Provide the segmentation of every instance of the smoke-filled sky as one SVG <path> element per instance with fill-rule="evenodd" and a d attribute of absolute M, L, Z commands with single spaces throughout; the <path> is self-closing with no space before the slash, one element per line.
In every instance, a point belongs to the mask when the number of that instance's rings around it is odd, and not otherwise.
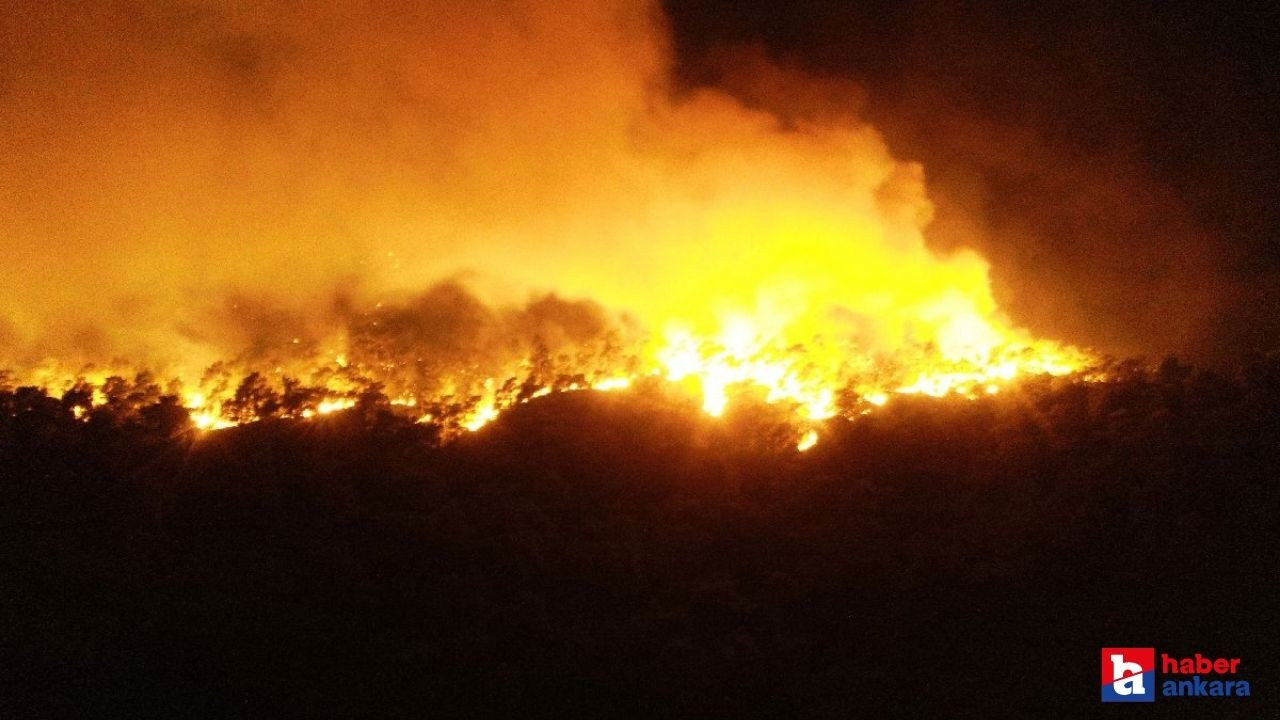
<path fill-rule="evenodd" d="M 855 12 L 826 3 L 803 3 L 788 12 L 759 6 L 576 0 L 390 3 L 355 0 L 318 4 L 105 1 L 20 3 L 0 17 L 0 312 L 0 337 L 10 363 L 69 353 L 92 359 L 131 353 L 158 363 L 239 343 L 237 322 L 288 324 L 298 334 L 355 304 L 398 301 L 459 275 L 491 302 L 522 301 L 531 290 L 587 298 L 647 320 L 701 322 L 718 307 L 805 304 L 805 294 L 888 318 L 867 332 L 886 343 L 907 332 L 894 314 L 918 316 L 953 286 L 984 315 L 1000 307 L 1035 333 L 1118 353 L 1215 355 L 1222 347 L 1256 348 L 1273 273 L 1243 270 L 1273 247 L 1275 218 L 1252 181 L 1275 180 L 1274 169 L 1231 164 L 1275 152 L 1274 140 L 1256 127 L 1230 57 L 1215 66 L 1225 81 L 1190 80 L 1186 104 L 1162 100 L 1170 88 L 1143 84 L 1182 38 L 1133 39 L 1106 13 L 1063 20 L 957 13 L 931 3 Z M 1206 101 L 1199 91 L 1225 93 L 1234 105 Z M 243 320 L 243 306 L 280 308 Z M 1199 125 L 1187 119 L 1217 109 L 1221 114 Z"/>
<path fill-rule="evenodd" d="M 961 237 L 991 260 L 994 285 L 1002 305 L 1032 327 L 1121 352 L 1156 354 L 1170 351 L 1225 361 L 1243 352 L 1275 349 L 1280 326 L 1280 130 L 1280 6 L 1274 3 L 1123 3 L 1083 0 L 1038 3 L 871 0 L 855 3 L 809 0 L 781 3 L 728 0 L 665 0 L 674 21 L 684 74 L 701 79 L 717 76 L 705 59 L 723 45 L 762 46 L 776 60 L 857 83 L 867 90 L 863 116 L 875 124 L 897 155 L 924 163 L 937 212 L 931 240 Z"/>

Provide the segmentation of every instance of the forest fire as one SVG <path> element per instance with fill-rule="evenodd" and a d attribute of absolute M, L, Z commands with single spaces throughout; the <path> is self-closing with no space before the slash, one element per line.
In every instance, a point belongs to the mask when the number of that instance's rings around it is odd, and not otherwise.
<path fill-rule="evenodd" d="M 324 3 L 174 0 L 13 0 L 0 15 L 0 697 L 7 718 L 830 717 L 1092 717 L 1102 702 L 1217 696 L 1209 681 L 1159 682 L 1151 657 L 1229 659 L 1258 697 L 1203 701 L 1249 717 L 1275 717 L 1280 494 L 1274 458 L 1280 442 L 1280 207 L 1264 191 L 1280 185 L 1274 16 L 1212 4 L 865 2 L 717 0 L 350 0 Z"/>
<path fill-rule="evenodd" d="M 683 390 L 707 415 L 720 416 L 740 397 L 787 408 L 798 438 L 822 420 L 866 412 L 902 394 L 979 396 L 1029 375 L 1076 373 L 1093 363 L 1089 354 L 1018 328 L 996 302 L 987 260 L 935 227 L 922 165 L 899 159 L 857 111 L 857 93 L 754 59 L 755 84 L 686 88 L 673 76 L 669 34 L 652 4 L 629 0 L 602 7 L 572 2 L 518 3 L 517 18 L 460 16 L 448 3 L 409 30 L 368 9 L 371 46 L 338 38 L 352 24 L 338 11 L 271 11 L 247 19 L 211 9 L 202 21 L 212 56 L 189 57 L 144 33 L 130 36 L 153 73 L 139 79 L 132 64 L 116 68 L 111 27 L 65 17 L 82 37 L 74 64 L 28 62 L 53 76 L 18 81 L 0 123 L 52 129 L 18 137 L 23 149 L 6 165 L 0 219 L 14 258 L 0 284 L 0 367 L 13 370 L 12 383 L 86 395 L 89 407 L 119 397 L 108 379 L 147 377 L 209 431 L 269 417 L 313 418 L 352 407 L 363 393 L 381 393 L 395 409 L 452 434 L 483 428 L 506 409 L 552 391 L 611 391 L 657 381 Z M 97 95 L 74 123 L 50 123 L 61 104 L 45 96 L 62 81 L 77 92 L 98 86 L 86 67 L 119 77 L 119 92 Z M 482 25 L 464 42 L 447 29 L 449 20 Z M 61 268 L 49 274 L 22 265 L 27 256 Z M 14 51 L 42 56 L 39 42 Z M 783 87 L 812 88 L 799 98 Z M 116 119 L 151 117 L 143 126 Z"/>
<path fill-rule="evenodd" d="M 396 412 L 440 427 L 445 435 L 481 429 L 512 406 L 557 392 L 626 390 L 640 383 L 659 384 L 690 397 L 705 414 L 718 418 L 733 402 L 762 402 L 788 408 L 801 452 L 817 444 L 816 423 L 836 417 L 854 417 L 886 404 L 895 394 L 974 397 L 998 392 L 1001 387 L 1031 375 L 1061 376 L 1086 370 L 1094 360 L 1087 352 L 1050 342 L 1023 340 L 1021 334 L 977 317 L 953 317 L 945 339 L 907 348 L 894 355 L 874 355 L 849 343 L 831 342 L 815 331 L 810 342 L 791 342 L 795 329 L 787 326 L 781 336 L 767 335 L 754 319 L 742 314 L 731 317 L 717 336 L 703 337 L 680 328 L 632 347 L 620 347 L 615 333 L 597 339 L 605 346 L 563 345 L 552 355 L 538 337 L 541 358 L 515 353 L 501 362 L 474 356 L 453 359 L 468 372 L 425 377 L 405 370 L 412 364 L 373 347 L 370 337 L 355 341 L 327 361 L 299 356 L 268 369 L 222 363 L 207 369 L 199 382 L 157 378 L 142 370 L 57 372 L 49 368 L 9 379 L 62 397 L 80 419 L 88 421 L 92 409 L 130 396 L 140 405 L 169 395 L 178 399 L 197 430 L 217 430 L 272 417 L 306 420 L 354 408 L 359 397 L 379 393 Z M 967 336 L 955 328 L 974 328 Z"/>

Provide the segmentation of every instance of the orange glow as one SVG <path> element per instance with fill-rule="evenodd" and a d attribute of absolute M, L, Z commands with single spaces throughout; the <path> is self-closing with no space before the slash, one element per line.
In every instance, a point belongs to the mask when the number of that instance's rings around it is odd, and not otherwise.
<path fill-rule="evenodd" d="M 806 450 L 818 441 L 820 422 L 872 412 L 902 394 L 983 396 L 1028 376 L 1073 374 L 1093 364 L 1088 352 L 1035 337 L 1002 314 L 991 289 L 988 261 L 971 251 L 936 252 L 930 242 L 932 210 L 921 165 L 896 158 L 876 130 L 854 116 L 855 98 L 831 98 L 829 107 L 800 107 L 764 92 L 747 103 L 719 88 L 676 88 L 671 39 L 649 0 L 520 0 L 488 14 L 428 0 L 426 9 L 394 21 L 374 4 L 282 6 L 250 14 L 209 7 L 188 47 L 221 47 L 227 37 L 244 38 L 256 62 L 245 65 L 160 40 L 196 31 L 184 26 L 127 33 L 52 11 L 13 54 L 26 68 L 0 112 L 6 161 L 0 174 L 0 231 L 9 259 L 0 270 L 0 367 L 13 368 L 13 380 L 62 392 L 82 381 L 93 389 L 91 407 L 109 402 L 108 379 L 149 373 L 158 393 L 175 395 L 198 429 L 212 430 L 271 417 L 317 419 L 355 407 L 372 395 L 447 434 L 480 430 L 517 405 L 557 391 L 627 392 L 656 382 L 687 393 L 709 416 L 724 416 L 736 403 L 762 401 L 786 409 Z M 44 47 L 54 41 L 77 50 L 64 57 Z"/>
<path fill-rule="evenodd" d="M 177 377 L 169 382 L 199 430 L 216 430 L 258 420 L 265 411 L 273 416 L 311 419 L 355 408 L 357 394 L 374 387 L 387 396 L 386 404 L 423 422 L 440 425 L 447 433 L 481 430 L 510 407 L 561 391 L 627 392 L 643 378 L 691 393 L 706 414 L 718 418 L 741 397 L 788 407 L 797 429 L 797 450 L 806 451 L 819 442 L 818 423 L 837 417 L 855 417 L 890 403 L 895 395 L 961 396 L 971 398 L 998 393 L 1002 387 L 1028 376 L 1080 373 L 1094 362 L 1088 353 L 1050 342 L 1031 340 L 1022 332 L 986 319 L 962 315 L 946 325 L 948 339 L 907 345 L 893 352 L 829 340 L 833 329 L 803 316 L 731 314 L 714 335 L 697 335 L 686 326 L 673 324 L 661 335 L 643 336 L 634 345 L 614 347 L 610 362 L 596 356 L 561 353 L 561 365 L 553 377 L 531 356 L 516 356 L 492 368 L 497 371 L 474 379 L 463 373 L 415 381 L 404 376 L 402 364 L 343 360 L 346 364 L 304 357 L 253 376 L 251 364 L 232 369 L 225 362 L 194 384 Z M 88 386 L 93 407 L 109 402 L 107 390 L 115 380 L 105 372 L 62 372 L 48 365 L 27 377 L 53 394 Z M 370 350 L 354 345 L 343 356 L 365 358 Z M 84 420 L 87 409 L 76 405 L 75 415 Z M 972 335 L 953 332 L 956 328 L 974 328 Z M 138 373 L 132 368 L 117 374 L 128 378 Z"/>

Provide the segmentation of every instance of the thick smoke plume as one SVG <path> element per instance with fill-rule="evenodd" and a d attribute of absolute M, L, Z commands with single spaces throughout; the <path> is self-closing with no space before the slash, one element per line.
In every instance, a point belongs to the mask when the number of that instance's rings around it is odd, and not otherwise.
<path fill-rule="evenodd" d="M 925 343 L 955 357 L 992 344 L 1004 325 L 989 288 L 987 262 L 964 249 L 944 258 L 926 247 L 923 230 L 932 215 L 921 166 L 895 161 L 876 131 L 855 117 L 857 90 L 795 78 L 758 89 L 780 104 L 821 100 L 831 110 L 818 114 L 783 114 L 716 89 L 675 87 L 668 30 L 657 5 L 637 0 L 393 4 L 351 1 L 310 6 L 123 1 L 30 3 L 1 19 L 0 226 L 7 252 L 0 290 L 5 365 L 127 361 L 189 375 L 218 360 L 262 355 L 284 346 L 322 344 L 354 314 L 407 303 L 443 278 L 457 281 L 493 308 L 519 307 L 537 293 L 590 301 L 655 333 L 715 334 L 735 317 L 751 316 L 755 333 L 797 342 L 832 334 L 874 353 Z M 430 331 L 412 332 L 431 350 Z"/>

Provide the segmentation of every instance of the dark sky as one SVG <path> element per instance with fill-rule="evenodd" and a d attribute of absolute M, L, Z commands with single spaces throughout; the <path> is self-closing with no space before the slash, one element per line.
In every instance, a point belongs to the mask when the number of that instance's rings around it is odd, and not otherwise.
<path fill-rule="evenodd" d="M 825 0 L 773 3 L 732 0 L 667 0 L 686 77 L 705 79 L 707 49 L 725 44 L 762 46 L 771 59 L 817 73 L 852 78 L 867 88 L 865 115 L 883 132 L 897 155 L 924 163 L 943 228 L 960 216 L 980 216 L 993 231 L 968 238 L 995 260 L 995 286 L 1014 312 L 1039 325 L 1069 322 L 1063 332 L 1141 351 L 1140 330 L 1167 320 L 1172 335 L 1154 344 L 1205 357 L 1233 356 L 1242 351 L 1275 348 L 1280 231 L 1276 192 L 1280 185 L 1280 71 L 1280 4 L 1226 7 L 1214 2 L 1189 5 L 1069 2 L 969 4 L 943 1 L 846 3 Z M 1184 327 L 1181 318 L 1202 316 Z"/>

